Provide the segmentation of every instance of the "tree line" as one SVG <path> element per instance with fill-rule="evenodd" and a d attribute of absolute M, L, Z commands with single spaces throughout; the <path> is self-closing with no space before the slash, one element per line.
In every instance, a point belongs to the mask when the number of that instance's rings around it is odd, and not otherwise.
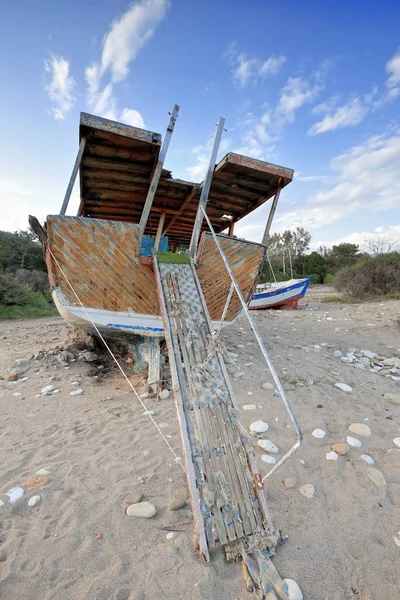
<path fill-rule="evenodd" d="M 396 242 L 382 238 L 376 238 L 372 240 L 366 240 L 364 244 L 365 250 L 361 250 L 358 244 L 344 243 L 334 245 L 330 248 L 321 245 L 317 250 L 310 252 L 311 234 L 303 228 L 299 227 L 294 230 L 287 230 L 282 233 L 276 233 L 270 236 L 267 246 L 267 258 L 264 263 L 262 271 L 262 281 L 282 281 L 290 279 L 311 276 L 311 283 L 332 283 L 339 271 L 357 264 L 365 260 L 395 253 L 399 250 L 399 246 Z"/>

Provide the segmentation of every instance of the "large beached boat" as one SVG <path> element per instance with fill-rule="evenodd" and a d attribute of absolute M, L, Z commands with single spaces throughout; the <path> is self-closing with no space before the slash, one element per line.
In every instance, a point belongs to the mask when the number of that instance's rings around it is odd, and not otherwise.
<path fill-rule="evenodd" d="M 222 546 L 231 558 L 242 561 L 247 587 L 257 592 L 257 598 L 288 600 L 288 586 L 279 576 L 270 560 L 283 537 L 274 531 L 266 501 L 263 482 L 300 446 L 301 432 L 263 343 L 249 315 L 248 304 L 254 292 L 266 251 L 265 245 L 281 189 L 292 180 L 293 170 L 232 153 L 215 163 L 225 120 L 219 119 L 205 180 L 201 184 L 175 179 L 163 166 L 178 111 L 175 105 L 163 143 L 159 134 L 81 113 L 79 150 L 60 214 L 49 216 L 43 228 L 34 217 L 29 221 L 43 243 L 53 297 L 60 313 L 69 323 L 95 331 L 103 340 L 109 334 L 148 336 L 154 359 L 149 360 L 149 375 L 159 363 L 159 336 L 165 336 L 185 460 L 185 469 L 192 502 L 196 544 L 203 562 L 210 560 L 210 550 Z M 232 322 L 241 311 L 245 313 L 297 433 L 297 442 L 262 478 L 259 473 L 252 442 L 242 424 L 225 364 L 229 358 L 215 325 Z M 239 221 L 272 198 L 272 205 L 261 244 L 236 238 L 233 230 Z M 78 170 L 80 181 L 80 204 L 77 216 L 66 216 L 67 206 Z M 112 351 L 106 344 L 139 402 L 143 403 Z"/>

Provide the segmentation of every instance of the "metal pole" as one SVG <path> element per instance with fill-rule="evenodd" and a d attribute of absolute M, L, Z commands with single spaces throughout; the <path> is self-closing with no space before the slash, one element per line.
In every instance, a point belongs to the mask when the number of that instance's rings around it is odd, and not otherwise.
<path fill-rule="evenodd" d="M 280 178 L 278 184 L 278 185 L 273 201 L 268 218 L 266 226 L 262 240 L 262 244 L 265 246 L 269 237 L 270 230 L 274 216 L 277 204 L 279 199 L 280 193 L 282 186 L 282 178 Z"/>
<path fill-rule="evenodd" d="M 226 120 L 220 116 L 215 134 L 213 145 L 205 178 L 203 184 L 197 212 L 189 248 L 189 256 L 194 259 L 197 249 L 198 242 L 201 230 L 203 219 L 202 209 L 206 206 L 216 161 L 222 135 L 225 121 Z"/>
<path fill-rule="evenodd" d="M 84 136 L 81 140 L 77 155 L 73 169 L 71 175 L 60 212 L 60 215 L 64 216 L 66 212 L 70 198 L 74 185 L 77 173 L 80 166 L 81 161 L 86 142 L 86 138 Z"/>
<path fill-rule="evenodd" d="M 179 106 L 175 105 L 172 112 L 170 115 L 170 119 L 160 152 L 157 164 L 153 174 L 149 189 L 144 206 L 140 221 L 140 239 L 144 232 L 155 195 L 161 174 L 166 155 L 179 111 Z"/>
<path fill-rule="evenodd" d="M 291 275 L 291 279 L 293 279 L 293 272 L 292 263 L 290 247 L 288 247 L 289 259 L 290 269 Z"/>
<path fill-rule="evenodd" d="M 254 324 L 243 296 L 240 288 L 231 269 L 210 221 L 203 207 L 200 207 L 209 227 L 211 233 L 223 260 L 242 305 L 243 309 L 255 336 L 268 367 L 273 378 L 279 393 L 284 403 L 290 418 L 295 428 L 297 435 L 297 441 L 294 445 L 274 466 L 263 479 L 263 481 L 269 477 L 274 472 L 292 455 L 301 444 L 303 437 L 302 433 L 292 408 L 286 396 L 285 392 L 267 351 L 255 325 Z"/>

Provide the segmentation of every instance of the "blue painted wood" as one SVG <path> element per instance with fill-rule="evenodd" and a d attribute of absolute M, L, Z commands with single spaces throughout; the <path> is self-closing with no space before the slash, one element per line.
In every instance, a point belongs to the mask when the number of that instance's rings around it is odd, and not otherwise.
<path fill-rule="evenodd" d="M 142 237 L 140 249 L 140 256 L 148 257 L 152 256 L 155 242 L 155 236 L 150 236 L 146 235 Z M 168 236 L 163 236 L 160 240 L 158 251 L 168 251 Z"/>

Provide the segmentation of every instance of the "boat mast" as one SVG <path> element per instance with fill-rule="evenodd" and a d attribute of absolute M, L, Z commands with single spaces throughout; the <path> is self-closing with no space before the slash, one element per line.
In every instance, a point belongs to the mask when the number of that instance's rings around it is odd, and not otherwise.
<path fill-rule="evenodd" d="M 152 177 L 149 189 L 143 209 L 139 225 L 140 229 L 140 243 L 144 232 L 156 192 L 170 142 L 179 111 L 179 106 L 175 105 L 170 115 L 170 119 L 160 152 L 157 164 Z"/>
<path fill-rule="evenodd" d="M 212 179 L 224 126 L 225 120 L 224 118 L 220 117 L 215 134 L 207 171 L 203 184 L 197 212 L 189 248 L 189 256 L 194 259 L 196 252 L 199 238 L 203 221 L 203 214 L 202 209 L 205 209 L 207 202 Z"/>

